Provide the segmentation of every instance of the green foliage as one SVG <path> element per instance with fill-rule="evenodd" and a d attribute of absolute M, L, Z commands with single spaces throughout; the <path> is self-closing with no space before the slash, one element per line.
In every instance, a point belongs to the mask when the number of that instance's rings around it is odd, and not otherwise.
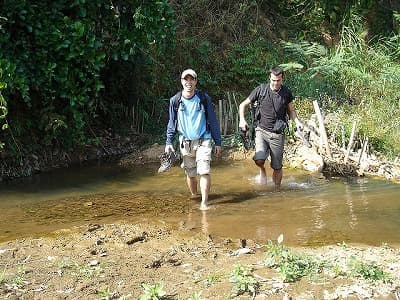
<path fill-rule="evenodd" d="M 188 300 L 199 300 L 203 299 L 201 297 L 201 292 L 194 292 Z"/>
<path fill-rule="evenodd" d="M 0 81 L 0 122 L 1 130 L 5 130 L 8 126 L 7 123 L 5 123 L 3 124 L 5 117 L 6 119 L 7 111 L 7 104 L 4 98 L 1 93 L 2 85 Z M 3 149 L 4 145 L 4 144 L 0 138 L 0 151 Z"/>
<path fill-rule="evenodd" d="M 72 272 L 72 275 L 79 278 L 79 277 L 88 278 L 94 278 L 98 276 L 105 271 L 104 270 L 101 266 L 98 265 L 96 266 L 90 266 L 86 264 L 78 265 L 80 264 L 75 263 L 75 268 Z"/>
<path fill-rule="evenodd" d="M 109 286 L 108 288 L 107 286 L 106 290 L 104 290 L 98 291 L 98 296 L 100 300 L 106 300 L 111 299 L 111 294 Z"/>
<path fill-rule="evenodd" d="M 352 270 L 351 274 L 357 277 L 361 277 L 368 280 L 375 281 L 386 281 L 390 279 L 390 274 L 385 272 L 378 266 L 377 266 L 376 262 L 366 263 L 360 261 L 354 258 L 353 258 L 350 263 Z"/>
<path fill-rule="evenodd" d="M 230 274 L 229 281 L 233 283 L 232 291 L 234 295 L 239 295 L 243 294 L 247 292 L 253 295 L 255 295 L 258 289 L 259 284 L 252 273 L 252 267 L 245 267 L 238 263 Z"/>
<path fill-rule="evenodd" d="M 223 276 L 224 275 L 217 274 L 213 274 L 215 275 L 209 275 L 205 281 L 204 282 L 205 286 L 207 287 L 211 286 L 220 281 Z"/>
<path fill-rule="evenodd" d="M 108 3 L 98 0 L 36 2 L 19 0 L 5 0 L 0 5 L 0 124 L 10 128 L 0 134 L 0 145 L 5 142 L 9 152 L 17 152 L 20 148 L 28 152 L 34 147 L 53 146 L 70 149 L 92 142 L 90 128 L 103 127 L 124 134 L 129 130 L 160 135 L 166 126 L 167 98 L 181 88 L 178 75 L 185 67 L 193 67 L 199 74 L 199 87 L 207 91 L 215 101 L 222 98 L 231 91 L 246 95 L 257 85 L 268 80 L 268 68 L 273 65 L 280 65 L 286 69 L 285 81 L 294 92 L 302 107 L 308 108 L 313 99 L 327 98 L 333 106 L 325 108 L 354 112 L 347 117 L 360 116 L 360 134 L 369 137 L 374 149 L 395 154 L 400 151 L 398 118 L 392 118 L 381 127 L 382 116 L 396 116 L 399 112 L 399 38 L 400 18 L 390 6 L 381 6 L 377 0 L 269 1 L 250 0 L 235 2 L 205 0 L 176 2 L 164 0 L 154 1 L 131 0 Z M 287 42 L 278 43 L 282 36 Z"/>
<path fill-rule="evenodd" d="M 19 288 L 23 287 L 25 285 L 26 281 L 24 277 L 25 273 L 24 268 L 24 266 L 19 266 L 18 268 L 18 272 L 16 276 L 10 281 L 10 285 L 14 287 Z"/>
<path fill-rule="evenodd" d="M 2 65 L 6 62 L 0 60 L 0 129 L 1 127 L 0 131 L 8 128 L 8 125 L 6 120 L 7 112 L 7 104 L 6 100 L 3 96 L 1 91 L 7 87 L 7 85 L 4 81 L 4 71 L 5 67 Z M 2 136 L 0 133 L 0 153 L 3 148 L 4 144 L 2 140 Z"/>
<path fill-rule="evenodd" d="M 144 291 L 140 299 L 141 300 L 159 300 L 163 298 L 166 294 L 166 293 L 163 289 L 163 285 L 161 284 L 156 284 L 152 285 L 143 283 L 142 286 L 144 290 Z"/>
<path fill-rule="evenodd" d="M 223 78 L 227 79 L 227 83 L 235 83 L 236 88 L 239 90 L 246 90 L 247 94 L 249 89 L 252 89 L 263 82 L 268 81 L 269 75 L 269 68 L 278 63 L 278 53 L 276 48 L 275 48 L 265 40 L 260 39 L 253 42 L 250 42 L 244 46 L 240 45 L 234 45 L 232 50 L 227 57 L 229 64 L 231 67 L 231 72 Z"/>
<path fill-rule="evenodd" d="M 32 143 L 38 140 L 43 141 L 45 145 L 57 144 L 65 148 L 71 148 L 87 143 L 86 130 L 88 122 L 101 124 L 109 109 L 109 104 L 103 100 L 111 98 L 118 100 L 123 93 L 122 89 L 107 90 L 108 78 L 113 76 L 113 72 L 119 71 L 120 65 L 111 69 L 113 62 L 127 62 L 121 66 L 134 65 L 139 73 L 141 67 L 137 62 L 139 58 L 146 64 L 160 56 L 170 43 L 174 28 L 173 11 L 167 0 L 145 2 L 133 0 L 113 4 L 100 1 L 59 1 L 33 3 L 20 0 L 15 1 L 5 0 L 0 4 L 0 68 L 7 77 L 0 78 L 8 87 L 3 93 L 9 101 L 8 106 L 9 116 L 14 122 L 16 138 L 26 143 Z M 123 106 L 129 104 L 122 101 Z"/>
<path fill-rule="evenodd" d="M 353 120 L 359 120 L 357 127 L 360 136 L 367 136 L 373 149 L 394 156 L 400 152 L 400 126 L 398 118 L 389 116 L 397 116 L 400 112 L 400 64 L 398 58 L 398 49 L 389 43 L 374 43 L 367 40 L 367 32 L 364 27 L 362 17 L 355 15 L 348 26 L 343 27 L 340 43 L 336 48 L 330 51 L 325 51 L 323 47 L 319 47 L 312 43 L 305 42 L 299 43 L 284 43 L 284 48 L 293 59 L 304 67 L 301 73 L 297 72 L 292 81 L 298 94 L 302 97 L 311 97 L 327 104 L 324 110 L 339 113 L 341 121 L 345 126 L 346 132 L 350 132 Z"/>
<path fill-rule="evenodd" d="M 276 244 L 270 240 L 268 242 L 268 246 L 266 252 L 268 257 L 265 263 L 269 267 L 276 269 L 280 273 L 282 277 L 284 282 L 294 282 L 301 279 L 302 277 L 316 274 L 320 270 L 322 266 L 319 262 L 314 261 L 312 258 L 295 252 L 290 249 L 282 244 L 283 236 L 281 235 Z"/>
<path fill-rule="evenodd" d="M 6 275 L 6 268 L 4 268 L 2 272 L 0 274 L 0 283 L 1 285 L 4 281 L 5 283 Z"/>

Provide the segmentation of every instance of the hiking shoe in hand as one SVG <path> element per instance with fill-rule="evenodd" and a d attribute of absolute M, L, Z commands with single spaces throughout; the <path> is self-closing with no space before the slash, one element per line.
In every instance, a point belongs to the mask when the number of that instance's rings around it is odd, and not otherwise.
<path fill-rule="evenodd" d="M 250 135 L 250 131 L 247 129 L 248 130 L 244 130 L 240 129 L 240 135 L 242 139 L 242 143 L 243 143 L 245 149 L 248 150 L 252 148 L 252 144 Z"/>
<path fill-rule="evenodd" d="M 173 165 L 177 158 L 176 154 L 173 152 L 164 152 L 164 153 L 160 155 L 160 159 L 161 165 L 158 170 L 158 173 L 164 172 L 169 170 Z"/>

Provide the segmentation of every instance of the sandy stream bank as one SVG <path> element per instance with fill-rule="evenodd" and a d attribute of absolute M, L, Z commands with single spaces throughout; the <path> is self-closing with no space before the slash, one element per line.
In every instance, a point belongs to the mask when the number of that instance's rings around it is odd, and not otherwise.
<path fill-rule="evenodd" d="M 288 248 L 295 262 L 290 270 L 290 264 L 281 265 L 281 273 L 276 267 L 268 265 L 267 241 L 236 240 L 229 237 L 212 236 L 206 233 L 196 233 L 183 222 L 179 224 L 167 224 L 160 222 L 147 220 L 139 223 L 88 224 L 55 232 L 50 236 L 17 239 L 0 244 L 0 299 L 139 299 L 145 293 L 142 284 L 162 284 L 166 294 L 162 299 L 345 299 L 400 299 L 400 255 L 399 245 L 383 245 L 379 247 L 340 244 L 321 247 L 297 248 Z M 149 149 L 127 158 L 125 162 L 139 164 L 157 160 L 162 146 L 155 145 Z M 291 272 L 300 273 L 307 266 L 313 270 L 311 274 L 293 282 L 284 278 Z M 223 159 L 249 159 L 249 153 L 227 152 Z M 251 270 L 239 276 L 238 266 Z M 279 248 L 278 257 L 283 258 L 285 248 Z"/>

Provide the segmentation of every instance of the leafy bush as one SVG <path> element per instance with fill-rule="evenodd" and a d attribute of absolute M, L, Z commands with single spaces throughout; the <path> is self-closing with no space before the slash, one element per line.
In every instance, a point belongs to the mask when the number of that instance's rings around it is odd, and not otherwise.
<path fill-rule="evenodd" d="M 174 28 L 173 11 L 168 1 L 164 0 L 146 2 L 135 0 L 126 1 L 122 4 L 113 4 L 98 0 L 92 1 L 81 0 L 69 1 L 34 2 L 5 0 L 0 3 L 0 66 L 3 73 L 8 75 L 0 80 L 8 85 L 3 94 L 8 100 L 8 114 L 17 139 L 28 144 L 42 143 L 46 146 L 56 144 L 64 148 L 74 148 L 88 141 L 86 128 L 88 124 L 103 124 L 111 108 L 116 102 L 125 105 L 129 108 L 133 106 L 123 98 L 125 85 L 120 82 L 117 89 L 110 89 L 110 79 L 121 70 L 127 71 L 135 66 L 136 73 L 141 73 L 142 66 L 158 64 L 157 58 L 163 55 L 168 45 L 172 44 Z M 157 72 L 151 72 L 149 78 L 138 78 L 138 90 L 144 90 L 145 83 L 158 76 Z M 150 111 L 151 104 L 142 105 L 145 112 Z M 130 84 L 136 80 L 125 73 Z M 120 112 L 120 116 L 112 121 L 121 120 L 124 115 Z"/>
<path fill-rule="evenodd" d="M 368 280 L 377 281 L 386 281 L 390 279 L 390 275 L 382 270 L 379 266 L 376 265 L 376 262 L 365 263 L 353 258 L 350 263 L 350 264 L 352 268 L 352 275 L 357 277 L 361 277 Z"/>
<path fill-rule="evenodd" d="M 144 291 L 140 299 L 141 300 L 159 300 L 163 298 L 166 294 L 166 293 L 163 288 L 163 285 L 161 284 L 156 284 L 152 285 L 143 283 L 142 286 L 144 290 Z"/>
<path fill-rule="evenodd" d="M 298 94 L 302 97 L 320 101 L 327 105 L 323 107 L 326 112 L 332 111 L 339 114 L 346 131 L 350 133 L 353 120 L 358 120 L 359 135 L 368 137 L 370 143 L 375 150 L 394 156 L 400 152 L 400 124 L 398 118 L 394 117 L 400 114 L 400 107 L 398 99 L 400 99 L 400 64 L 398 58 L 398 48 L 387 42 L 374 43 L 366 39 L 366 31 L 363 25 L 363 18 L 353 14 L 351 24 L 343 27 L 340 42 L 335 49 L 328 51 L 314 43 L 305 42 L 295 43 L 284 43 L 284 47 L 289 55 L 302 67 L 300 73 L 298 70 L 292 81 Z M 325 101 L 326 98 L 335 101 Z"/>
<path fill-rule="evenodd" d="M 322 267 L 322 264 L 318 262 L 313 260 L 312 258 L 295 252 L 282 244 L 283 238 L 282 234 L 278 239 L 278 243 L 275 243 L 270 240 L 269 239 L 266 254 L 269 256 L 265 262 L 267 266 L 276 269 L 280 273 L 282 277 L 284 282 L 294 282 L 302 278 L 302 277 L 316 274 Z"/>
<path fill-rule="evenodd" d="M 229 280 L 229 281 L 233 283 L 232 293 L 233 291 L 234 295 L 240 295 L 247 292 L 253 295 L 256 293 L 259 286 L 259 284 L 252 274 L 252 268 L 250 267 L 245 267 L 239 264 L 234 267 L 235 268 L 230 275 Z"/>

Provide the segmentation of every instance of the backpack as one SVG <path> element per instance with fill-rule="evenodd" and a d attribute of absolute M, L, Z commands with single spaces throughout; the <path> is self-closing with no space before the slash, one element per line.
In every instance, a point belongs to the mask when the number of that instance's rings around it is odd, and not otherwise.
<path fill-rule="evenodd" d="M 203 107 L 205 111 L 206 118 L 207 120 L 207 100 L 204 93 L 202 91 L 198 90 L 197 89 L 194 93 L 198 95 L 200 99 L 200 103 Z M 182 95 L 182 91 L 179 91 L 174 97 L 173 104 L 175 112 L 176 111 L 178 111 L 179 105 L 180 105 L 182 101 L 181 99 Z"/>
<path fill-rule="evenodd" d="M 268 87 L 268 84 L 262 84 L 261 86 L 262 90 L 260 99 L 255 101 L 255 102 L 250 105 L 250 115 L 253 127 L 253 128 L 257 127 L 260 121 L 261 116 L 260 109 L 262 103 L 265 99 Z M 283 121 L 287 124 L 287 108 L 286 111 Z M 277 114 L 277 113 L 274 106 L 275 114 Z"/>
<path fill-rule="evenodd" d="M 209 130 L 209 126 L 207 110 L 207 100 L 205 95 L 204 92 L 200 91 L 201 90 L 196 90 L 195 93 L 196 94 L 198 95 L 200 99 L 200 103 L 203 107 L 205 112 L 206 122 L 207 130 Z M 182 95 L 182 91 L 178 91 L 174 97 L 173 102 L 174 111 L 177 112 L 182 101 L 181 99 Z M 177 118 L 175 121 L 175 128 L 177 128 Z"/>

